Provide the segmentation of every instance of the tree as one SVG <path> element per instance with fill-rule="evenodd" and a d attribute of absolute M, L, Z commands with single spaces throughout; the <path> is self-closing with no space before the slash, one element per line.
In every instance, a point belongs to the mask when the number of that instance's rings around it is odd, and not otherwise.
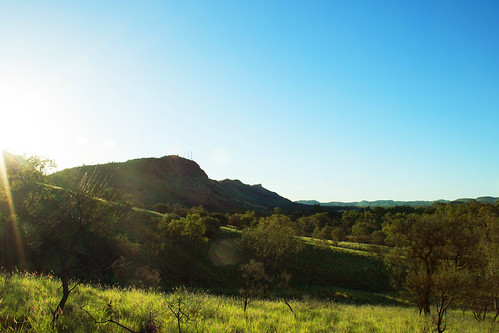
<path fill-rule="evenodd" d="M 362 215 L 359 211 L 353 210 L 350 210 L 343 212 L 341 223 L 342 227 L 347 234 L 350 234 L 352 230 L 351 230 L 353 225 L 358 221 L 360 220 Z"/>
<path fill-rule="evenodd" d="M 383 231 L 387 234 L 387 243 L 394 246 L 389 259 L 395 274 L 416 303 L 421 311 L 428 315 L 430 314 L 430 301 L 433 297 L 436 313 L 436 322 L 437 330 L 444 330 L 443 317 L 448 307 L 466 295 L 466 290 L 472 287 L 471 281 L 482 273 L 490 260 L 484 254 L 480 240 L 484 225 L 484 217 L 480 215 L 480 205 L 473 204 L 437 205 L 432 213 L 426 213 L 421 215 L 411 214 L 404 218 L 397 218 L 385 226 Z M 483 247 L 489 249 L 490 244 Z"/>
<path fill-rule="evenodd" d="M 303 235 L 311 235 L 315 237 L 321 233 L 324 228 L 328 226 L 331 227 L 333 223 L 328 213 L 322 212 L 307 216 L 300 217 L 297 221 L 295 225 L 296 234 Z M 329 239 L 331 237 L 325 234 L 331 228 L 327 228 L 324 234 L 320 237 Z"/>
<path fill-rule="evenodd" d="M 77 276 L 88 277 L 96 270 L 103 270 L 111 265 L 117 259 L 106 239 L 106 232 L 113 224 L 115 220 L 114 213 L 108 204 L 96 198 L 103 185 L 93 176 L 86 175 L 71 189 L 53 189 L 53 196 L 44 202 L 43 209 L 39 212 L 37 223 L 32 226 L 31 242 L 32 254 L 40 265 L 40 269 L 54 274 L 60 279 L 62 287 L 62 296 L 52 315 L 53 325 L 63 310 L 71 292 L 75 288 L 70 286 L 70 280 Z"/>
<path fill-rule="evenodd" d="M 165 216 L 165 220 L 161 224 L 160 228 L 164 238 L 163 251 L 163 257 L 164 263 L 163 267 L 172 267 L 172 262 L 178 277 L 178 282 L 187 285 L 194 285 L 193 273 L 196 268 L 197 260 L 206 249 L 206 245 L 208 240 L 205 236 L 206 226 L 199 214 L 189 214 L 184 218 L 175 218 L 168 221 L 169 216 Z M 174 272 L 169 272 L 171 276 Z"/>
<path fill-rule="evenodd" d="M 361 210 L 357 216 L 357 221 L 353 224 L 351 228 L 351 232 L 356 242 L 366 243 L 370 239 L 370 235 L 374 232 L 380 229 L 380 222 L 381 218 L 377 219 L 370 209 Z M 375 211 L 379 214 L 378 210 Z"/>
<path fill-rule="evenodd" d="M 345 231 L 341 228 L 339 227 L 335 227 L 331 232 L 331 239 L 332 239 L 335 246 L 339 246 L 338 245 L 339 242 L 344 240 L 346 236 L 346 235 Z"/>
<path fill-rule="evenodd" d="M 104 189 L 103 190 L 101 193 L 101 197 L 106 200 L 108 201 L 115 202 L 119 203 L 123 201 L 121 194 L 121 192 L 116 188 L 109 187 Z"/>
<path fill-rule="evenodd" d="M 27 264 L 25 260 L 25 243 L 26 232 L 35 219 L 35 212 L 40 208 L 40 201 L 49 196 L 49 188 L 45 183 L 46 172 L 56 165 L 50 160 L 35 156 L 24 158 L 4 152 L 2 152 L 0 157 L 0 231 L 2 246 L 2 251 L 0 255 L 1 260 L 0 265 L 9 272 L 12 273 L 15 267 L 21 268 L 25 268 Z"/>
<path fill-rule="evenodd" d="M 158 203 L 154 205 L 153 206 L 153 210 L 159 213 L 164 214 L 169 213 L 171 212 L 171 208 L 169 204 L 167 203 Z"/>
<path fill-rule="evenodd" d="M 332 221 L 328 214 L 329 213 L 323 212 L 321 213 L 317 213 L 311 216 L 314 225 L 318 227 L 320 229 L 322 229 L 327 226 L 331 226 L 332 225 Z"/>
<path fill-rule="evenodd" d="M 188 214 L 185 218 L 175 219 L 169 222 L 166 231 L 167 237 L 172 243 L 174 247 L 181 247 L 187 249 L 192 249 L 192 247 L 196 247 L 200 242 L 205 242 L 204 235 L 206 231 L 206 226 L 203 222 L 201 216 L 198 214 Z"/>
<path fill-rule="evenodd" d="M 323 240 L 328 240 L 332 239 L 332 234 L 334 230 L 333 226 L 327 225 L 321 229 L 320 230 L 318 226 L 315 231 L 314 229 L 313 237 L 316 238 Z"/>
<path fill-rule="evenodd" d="M 403 271 L 407 272 L 403 278 L 405 279 L 405 287 L 413 297 L 420 310 L 426 314 L 430 314 L 430 295 L 431 291 L 433 274 L 434 274 L 439 260 L 443 255 L 446 240 L 445 227 L 441 220 L 431 215 L 422 216 L 413 214 L 404 219 L 396 221 L 385 229 L 388 235 L 388 241 L 395 246 L 396 254 L 390 258 L 398 260 L 395 264 L 402 267 Z"/>
<path fill-rule="evenodd" d="M 475 205 L 477 209 L 476 213 L 479 220 L 475 225 L 474 231 L 477 235 L 474 241 L 474 256 L 468 260 L 470 269 L 470 282 L 467 287 L 459 302 L 461 306 L 468 307 L 473 313 L 477 320 L 485 320 L 488 311 L 492 305 L 495 311 L 494 322 L 499 314 L 499 212 L 493 205 Z"/>
<path fill-rule="evenodd" d="M 289 260 L 298 252 L 302 249 L 303 245 L 300 239 L 294 236 L 294 230 L 290 227 L 291 221 L 287 216 L 279 214 L 275 214 L 267 218 L 262 218 L 256 228 L 249 228 L 244 230 L 241 239 L 244 248 L 248 251 L 251 258 L 262 264 L 267 279 L 272 286 L 280 288 L 286 288 L 289 281 L 290 277 L 288 272 Z"/>
<path fill-rule="evenodd" d="M 210 213 L 209 216 L 214 218 L 218 220 L 220 225 L 227 225 L 228 223 L 228 218 L 225 214 L 219 213 Z"/>
<path fill-rule="evenodd" d="M 166 301 L 166 306 L 175 319 L 178 332 L 182 333 L 182 326 L 187 325 L 191 325 L 194 330 L 198 331 L 197 324 L 207 318 L 212 318 L 218 310 L 218 305 L 213 304 L 208 298 L 206 293 L 202 291 L 189 291 L 184 287 L 175 288 Z"/>
<path fill-rule="evenodd" d="M 247 211 L 243 214 L 238 213 L 230 215 L 227 223 L 240 229 L 251 226 L 255 224 L 257 220 L 254 211 Z"/>
<path fill-rule="evenodd" d="M 240 266 L 245 282 L 245 287 L 243 295 L 245 300 L 244 305 L 245 310 L 248 302 L 248 297 L 254 296 L 255 292 L 261 291 L 267 297 L 267 287 L 283 290 L 287 288 L 291 279 L 291 275 L 288 270 L 291 257 L 303 249 L 303 244 L 301 240 L 294 236 L 295 231 L 292 227 L 292 221 L 285 215 L 277 212 L 269 217 L 261 219 L 257 227 L 244 229 L 241 238 L 241 242 L 251 258 L 250 262 Z M 294 315 L 294 311 L 286 298 L 282 299 L 287 306 Z"/>
<path fill-rule="evenodd" d="M 383 231 L 377 230 L 379 231 L 375 231 L 370 235 L 370 239 L 371 243 L 379 245 L 383 245 L 386 237 L 385 233 Z"/>
<path fill-rule="evenodd" d="M 205 226 L 205 231 L 204 236 L 208 237 L 210 239 L 214 237 L 220 228 L 220 221 L 216 218 L 209 216 L 205 216 L 201 218 L 201 220 Z"/>
<path fill-rule="evenodd" d="M 132 194 L 131 193 L 127 193 L 122 196 L 122 200 L 126 203 L 124 204 L 128 204 L 134 207 L 143 208 L 145 207 L 143 202 L 141 201 Z"/>
<path fill-rule="evenodd" d="M 312 235 L 316 227 L 311 216 L 301 216 L 296 222 L 296 227 L 295 227 L 297 235 L 308 236 Z"/>
<path fill-rule="evenodd" d="M 269 285 L 270 280 L 265 271 L 263 263 L 251 259 L 248 263 L 242 264 L 239 268 L 241 272 L 243 281 L 243 287 L 240 291 L 243 298 L 243 310 L 245 314 L 246 312 L 247 306 L 251 300 L 253 298 L 260 294 L 265 295 Z"/>
<path fill-rule="evenodd" d="M 438 333 L 444 332 L 446 328 L 445 315 L 449 307 L 455 302 L 458 297 L 464 293 L 468 285 L 469 279 L 468 275 L 469 273 L 465 268 L 457 266 L 451 261 L 442 264 L 432 278 L 432 284 L 431 289 L 433 296 L 436 313 L 433 319 L 434 324 Z"/>

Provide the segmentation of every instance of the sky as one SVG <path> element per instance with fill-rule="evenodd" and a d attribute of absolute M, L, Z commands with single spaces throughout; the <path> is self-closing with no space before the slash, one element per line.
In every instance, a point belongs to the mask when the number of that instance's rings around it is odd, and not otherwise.
<path fill-rule="evenodd" d="M 12 1 L 0 0 L 0 148 L 14 153 L 45 156 L 56 161 L 59 170 L 70 167 L 176 154 L 196 161 L 212 180 L 238 179 L 247 184 L 259 184 L 291 200 L 312 199 L 323 202 L 391 199 L 396 200 L 452 200 L 464 197 L 499 196 L 499 1 L 262 1 Z"/>

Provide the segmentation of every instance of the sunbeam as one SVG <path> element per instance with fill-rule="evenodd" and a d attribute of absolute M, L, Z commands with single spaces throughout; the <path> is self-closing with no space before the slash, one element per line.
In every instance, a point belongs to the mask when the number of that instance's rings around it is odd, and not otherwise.
<path fill-rule="evenodd" d="M 4 153 L 0 154 L 0 174 L 3 185 L 4 191 L 6 198 L 9 210 L 9 214 L 11 215 L 15 215 L 15 211 L 11 193 L 10 188 L 9 180 L 8 178 L 7 171 L 4 159 Z"/>
<path fill-rule="evenodd" d="M 14 239 L 15 248 L 17 259 L 19 263 L 24 264 L 25 260 L 24 252 L 19 234 L 17 216 L 15 212 L 15 209 L 8 177 L 6 165 L 5 164 L 4 154 L 3 151 L 0 155 L 0 178 L 2 182 L 5 198 L 7 202 L 9 213 L 9 217 L 3 222 L 5 223 L 4 230 L 4 244 L 8 243 L 7 242 L 8 232 L 10 223 L 11 235 Z"/>

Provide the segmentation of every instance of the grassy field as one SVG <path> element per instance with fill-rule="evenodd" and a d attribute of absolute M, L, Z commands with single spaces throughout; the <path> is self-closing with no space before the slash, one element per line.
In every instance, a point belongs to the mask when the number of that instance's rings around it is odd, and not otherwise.
<path fill-rule="evenodd" d="M 179 290 L 173 293 L 161 293 L 136 289 L 100 288 L 87 285 L 78 285 L 72 293 L 63 314 L 58 320 L 55 331 L 64 332 L 126 332 L 125 326 L 131 331 L 140 332 L 150 332 L 156 329 L 161 332 L 178 332 L 179 320 L 181 332 L 421 332 L 430 331 L 431 320 L 418 315 L 417 308 L 403 306 L 343 304 L 303 297 L 289 302 L 294 311 L 294 315 L 283 301 L 275 300 L 256 300 L 249 304 L 244 314 L 241 298 L 211 295 L 201 292 L 195 293 Z M 57 304 L 60 296 L 59 283 L 51 277 L 16 274 L 10 277 L 4 275 L 0 276 L 0 326 L 2 331 L 43 332 L 54 331 L 51 324 L 51 311 Z M 490 318 L 484 322 L 476 322 L 471 314 L 456 310 L 449 313 L 448 320 L 448 332 L 499 332 L 499 324 L 490 323 Z"/>

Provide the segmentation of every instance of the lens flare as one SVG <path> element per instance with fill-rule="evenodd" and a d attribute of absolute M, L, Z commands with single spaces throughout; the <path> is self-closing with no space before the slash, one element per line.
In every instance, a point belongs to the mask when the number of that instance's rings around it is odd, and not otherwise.
<path fill-rule="evenodd" d="M 213 243 L 209 250 L 209 257 L 213 263 L 217 266 L 221 266 L 232 265 L 237 263 L 241 261 L 241 257 L 242 253 L 241 248 L 233 240 L 227 239 L 225 240 L 217 241 Z"/>

